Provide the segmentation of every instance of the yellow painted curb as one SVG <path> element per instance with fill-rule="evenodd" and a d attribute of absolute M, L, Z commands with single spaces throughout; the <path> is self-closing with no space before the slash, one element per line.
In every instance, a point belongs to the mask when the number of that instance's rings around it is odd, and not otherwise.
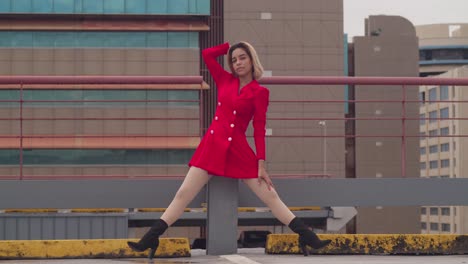
<path fill-rule="evenodd" d="M 71 209 L 71 212 L 74 213 L 124 213 L 125 211 L 125 209 L 119 208 L 80 208 L 76 209 Z"/>
<path fill-rule="evenodd" d="M 0 241 L 0 259 L 38 259 L 61 258 L 126 258 L 147 257 L 149 250 L 142 253 L 132 251 L 126 244 L 127 241 L 138 241 L 134 239 L 109 239 L 107 240 L 22 240 Z M 161 238 L 160 243 L 155 256 L 168 258 L 177 257 L 190 257 L 190 248 L 188 238 Z"/>
<path fill-rule="evenodd" d="M 167 208 L 138 208 L 138 212 L 165 212 Z M 190 212 L 191 210 L 190 208 L 186 208 L 185 207 L 184 212 Z"/>
<path fill-rule="evenodd" d="M 59 211 L 56 209 L 5 209 L 4 212 L 7 213 L 56 213 Z"/>
<path fill-rule="evenodd" d="M 468 254 L 468 235 L 430 235 L 422 234 L 394 235 L 378 234 L 374 235 L 360 234 L 355 235 L 349 234 L 340 234 L 336 235 L 324 234 L 318 235 L 322 239 L 331 239 L 333 242 L 323 249 L 310 251 L 316 254 L 337 254 L 341 255 L 352 254 L 408 254 L 421 255 L 448 254 Z M 298 246 L 298 234 L 272 234 L 268 236 L 265 251 L 268 254 L 302 254 Z"/>
<path fill-rule="evenodd" d="M 315 210 L 319 210 L 323 209 L 319 206 L 308 206 L 306 207 L 290 207 L 288 208 L 292 211 L 307 211 Z"/>

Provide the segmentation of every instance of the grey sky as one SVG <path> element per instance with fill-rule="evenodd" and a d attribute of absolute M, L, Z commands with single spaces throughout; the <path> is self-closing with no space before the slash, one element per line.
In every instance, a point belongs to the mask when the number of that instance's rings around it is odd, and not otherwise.
<path fill-rule="evenodd" d="M 344 32 L 348 33 L 349 37 L 363 35 L 364 33 L 364 19 L 371 15 L 397 15 L 402 16 L 408 19 L 415 25 L 446 23 L 468 23 L 468 0 L 344 0 Z"/>

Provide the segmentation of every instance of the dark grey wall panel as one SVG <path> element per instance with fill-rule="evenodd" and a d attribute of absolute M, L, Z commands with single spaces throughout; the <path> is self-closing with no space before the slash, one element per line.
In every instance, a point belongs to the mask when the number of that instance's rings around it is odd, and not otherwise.
<path fill-rule="evenodd" d="M 42 229 L 42 219 L 37 217 L 32 217 L 30 221 L 29 239 L 33 240 L 37 240 L 41 239 Z"/>
<path fill-rule="evenodd" d="M 63 215 L 59 213 L 55 214 L 40 214 L 33 216 L 30 214 L 0 214 L 0 240 L 27 240 L 34 239 L 38 240 L 53 239 L 97 239 L 128 238 L 128 232 L 127 227 L 128 223 L 128 218 L 127 214 L 86 214 L 82 215 L 73 213 Z"/>
<path fill-rule="evenodd" d="M 42 239 L 47 239 L 45 240 L 54 239 L 54 233 L 53 218 L 43 218 L 42 221 L 42 229 L 41 227 L 42 233 Z"/>
<path fill-rule="evenodd" d="M 17 219 L 13 218 L 8 218 L 5 220 L 5 224 L 4 228 L 5 232 L 5 237 L 4 239 L 8 240 L 12 239 L 16 239 L 17 235 L 17 227 L 16 223 Z"/>
<path fill-rule="evenodd" d="M 79 236 L 80 239 L 83 239 L 87 237 L 91 237 L 92 233 L 91 228 L 91 218 L 81 217 L 79 219 L 79 224 L 78 226 L 80 231 Z"/>

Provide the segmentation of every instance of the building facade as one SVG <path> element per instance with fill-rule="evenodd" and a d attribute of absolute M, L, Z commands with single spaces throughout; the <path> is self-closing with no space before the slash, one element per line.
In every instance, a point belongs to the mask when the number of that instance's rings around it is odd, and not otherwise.
<path fill-rule="evenodd" d="M 420 41 L 419 46 L 420 62 L 420 75 L 423 76 L 439 75 L 452 69 L 458 67 L 468 64 L 468 24 L 432 24 L 430 25 L 425 25 L 417 26 L 416 29 L 417 34 Z"/>
<path fill-rule="evenodd" d="M 428 178 L 456 178 L 465 177 L 465 154 L 467 143 L 465 137 L 456 137 L 460 135 L 466 135 L 467 131 L 467 127 L 463 120 L 448 118 L 464 117 L 468 110 L 464 103 L 455 103 L 452 101 L 466 101 L 468 97 L 466 87 L 452 86 L 422 86 L 420 89 L 420 98 L 422 102 L 420 106 L 420 132 L 423 136 L 420 142 L 420 151 L 421 159 L 420 161 L 421 177 Z M 429 206 L 421 207 L 421 227 L 422 233 L 432 233 L 430 234 L 448 233 L 465 234 L 468 229 L 468 218 L 466 206 L 445 206 L 439 207 Z M 454 68 L 443 74 L 436 76 L 446 78 L 468 78 L 468 66 Z"/>
<path fill-rule="evenodd" d="M 117 176 L 121 177 L 183 175 L 186 170 L 186 163 L 200 139 L 199 104 L 200 91 L 206 86 L 174 85 L 57 85 L 43 86 L 25 85 L 21 99 L 18 86 L 5 85 L 0 88 L 0 98 L 8 100 L 24 100 L 22 115 L 22 131 L 20 131 L 20 104 L 16 102 L 2 103 L 0 115 L 13 120 L 1 120 L 0 134 L 4 136 L 25 135 L 23 157 L 23 175 L 19 175 L 20 151 L 16 141 L 6 138 L 1 138 L 11 144 L 1 144 L 2 161 L 0 172 L 2 176 L 31 178 L 50 177 L 96 177 Z M 203 19 L 210 15 L 210 2 L 206 0 L 162 1 L 144 1 L 124 0 L 120 1 L 53 0 L 49 1 L 1 1 L 0 6 L 0 39 L 0 75 L 118 75 L 123 76 L 150 75 L 200 75 L 199 60 L 199 33 L 209 29 Z M 46 100 L 60 101 L 52 103 Z"/>
<path fill-rule="evenodd" d="M 454 86 L 421 86 L 419 90 L 420 114 L 420 162 L 421 177 L 436 178 L 454 178 L 465 177 L 465 157 L 466 141 L 464 137 L 457 137 L 466 134 L 467 128 L 463 121 L 458 119 L 466 116 L 467 110 L 464 103 L 457 103 L 457 101 L 464 101 L 467 97 L 466 87 Z M 468 78 L 468 24 L 438 24 L 436 25 L 425 25 L 416 27 L 420 42 L 420 75 L 448 78 Z M 468 219 L 466 206 L 444 206 L 440 207 L 424 206 L 421 210 L 421 233 L 446 233 L 465 234 L 468 229 Z"/>
<path fill-rule="evenodd" d="M 405 91 L 401 86 L 369 85 L 355 86 L 354 91 L 354 99 L 361 101 L 377 101 L 379 102 L 356 103 L 355 108 L 355 135 L 360 136 L 355 139 L 355 174 L 357 178 L 379 178 L 418 177 L 417 158 L 418 138 L 407 137 L 405 153 L 402 153 L 402 134 L 413 135 L 418 134 L 418 126 L 417 122 L 406 121 L 403 126 L 402 117 L 413 118 L 418 117 L 418 105 L 413 103 L 407 103 L 404 111 L 400 103 L 383 103 L 382 100 L 395 101 L 401 101 L 404 93 L 406 100 L 417 100 L 418 87 L 407 87 Z M 371 16 L 366 20 L 365 29 L 365 36 L 353 38 L 352 52 L 354 76 L 418 77 L 418 42 L 414 26 L 406 18 L 395 16 Z M 419 216 L 418 207 L 411 206 L 405 207 L 359 207 L 356 219 L 356 233 L 419 233 Z M 406 160 L 406 170 L 402 170 L 404 156 Z"/>

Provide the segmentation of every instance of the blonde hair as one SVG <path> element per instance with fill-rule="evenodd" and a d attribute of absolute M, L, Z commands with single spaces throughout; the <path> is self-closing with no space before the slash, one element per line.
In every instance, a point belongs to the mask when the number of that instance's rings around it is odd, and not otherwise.
<path fill-rule="evenodd" d="M 228 57 L 228 61 L 231 72 L 231 73 L 235 74 L 232 63 L 232 54 L 235 49 L 240 48 L 244 50 L 246 52 L 250 59 L 252 64 L 253 74 L 253 78 L 257 80 L 258 80 L 262 77 L 264 70 L 257 53 L 253 46 L 249 43 L 244 41 L 242 41 L 233 45 L 229 48 Z"/>

